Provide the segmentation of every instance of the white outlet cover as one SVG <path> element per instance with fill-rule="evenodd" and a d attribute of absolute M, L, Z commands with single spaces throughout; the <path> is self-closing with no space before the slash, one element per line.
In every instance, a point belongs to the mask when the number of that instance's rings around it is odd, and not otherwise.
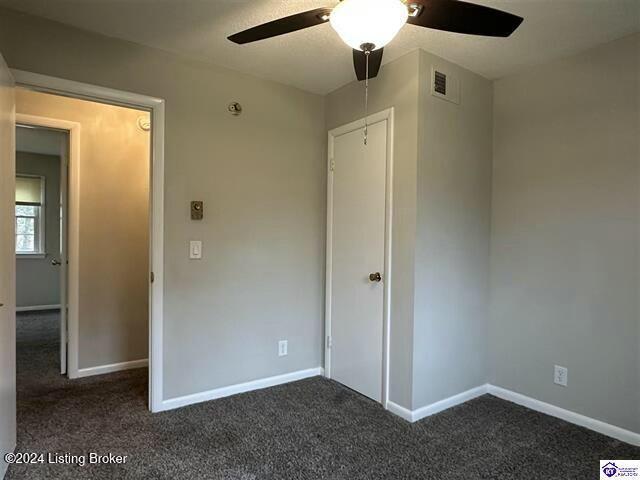
<path fill-rule="evenodd" d="M 556 365 L 554 367 L 554 383 L 563 386 L 567 386 L 568 376 L 568 368 Z"/>
<path fill-rule="evenodd" d="M 278 342 L 278 355 L 281 356 L 286 356 L 288 353 L 288 341 L 286 340 L 282 340 Z"/>

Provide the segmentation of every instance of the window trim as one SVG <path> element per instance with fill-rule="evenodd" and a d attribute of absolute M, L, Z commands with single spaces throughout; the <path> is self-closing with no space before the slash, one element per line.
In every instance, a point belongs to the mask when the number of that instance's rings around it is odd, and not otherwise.
<path fill-rule="evenodd" d="M 47 256 L 46 249 L 46 223 L 45 219 L 46 215 L 46 204 L 45 200 L 46 194 L 46 177 L 42 175 L 16 173 L 16 178 L 20 177 L 25 178 L 40 178 L 40 210 L 36 224 L 36 229 L 35 240 L 38 240 L 37 250 L 33 252 L 15 252 L 17 258 L 32 259 L 42 259 Z M 14 223 L 17 216 L 15 213 L 15 206 L 20 205 L 28 205 L 23 203 L 19 203 L 14 201 Z M 18 234 L 16 232 L 14 236 L 14 243 Z"/>

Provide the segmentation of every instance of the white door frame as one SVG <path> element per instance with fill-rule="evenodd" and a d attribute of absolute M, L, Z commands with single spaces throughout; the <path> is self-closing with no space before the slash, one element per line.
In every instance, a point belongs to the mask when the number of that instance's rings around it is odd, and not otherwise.
<path fill-rule="evenodd" d="M 69 263 L 68 260 L 69 226 L 74 224 L 69 222 L 69 182 L 79 177 L 70 178 L 69 171 L 71 167 L 71 156 L 72 152 L 71 137 L 79 135 L 73 135 L 71 131 L 67 131 L 66 138 L 61 142 L 60 151 L 60 201 L 58 208 L 60 219 L 59 223 L 60 233 L 59 237 L 60 245 L 59 251 L 60 257 L 60 353 L 61 374 L 68 374 L 68 312 L 68 308 L 69 304 L 68 299 L 68 267 Z M 76 159 L 76 164 L 80 164 Z"/>
<path fill-rule="evenodd" d="M 80 168 L 80 139 L 81 127 L 79 123 L 59 119 L 16 113 L 16 124 L 67 131 L 68 135 L 68 155 L 61 155 L 61 173 L 68 167 L 68 176 L 61 174 L 60 181 L 60 191 L 66 190 L 66 214 L 67 218 L 64 223 L 68 226 L 68 232 L 59 237 L 67 242 L 66 249 L 62 251 L 67 253 L 61 257 L 61 300 L 60 304 L 61 312 L 61 340 L 67 331 L 67 343 L 61 342 L 61 374 L 67 374 L 71 378 L 76 378 L 78 374 L 79 327 L 78 322 L 79 288 L 79 223 L 80 215 L 79 204 Z M 65 297 L 68 307 L 68 316 L 63 315 L 61 310 L 65 308 Z"/>
<path fill-rule="evenodd" d="M 387 119 L 387 134 L 385 208 L 385 242 L 383 282 L 383 335 L 382 356 L 383 360 L 382 371 L 382 404 L 384 408 L 388 409 L 389 393 L 389 359 L 391 286 L 392 282 L 391 267 L 392 225 L 393 171 L 394 107 L 367 116 L 367 122 L 370 125 Z M 366 124 L 364 118 L 328 131 L 327 224 L 325 308 L 325 338 L 324 375 L 331 379 L 331 310 L 332 288 L 332 256 L 333 226 L 333 166 L 335 137 L 357 130 L 362 130 Z"/>
<path fill-rule="evenodd" d="M 17 86 L 47 93 L 59 94 L 70 97 L 121 106 L 146 110 L 150 112 L 152 127 L 150 201 L 151 208 L 150 229 L 150 265 L 154 278 L 149 287 L 149 407 L 152 412 L 162 411 L 163 387 L 163 342 L 162 338 L 163 324 L 164 223 L 164 153 L 165 101 L 159 98 L 112 89 L 19 70 L 11 70 Z M 77 357 L 72 360 L 70 351 L 69 361 L 70 373 L 74 360 L 77 373 Z M 69 295 L 70 309 L 74 291 L 70 288 Z M 69 333 L 71 342 L 72 328 L 70 317 Z M 70 281 L 73 274 L 73 267 L 69 273 Z M 69 257 L 72 253 L 70 242 Z"/>

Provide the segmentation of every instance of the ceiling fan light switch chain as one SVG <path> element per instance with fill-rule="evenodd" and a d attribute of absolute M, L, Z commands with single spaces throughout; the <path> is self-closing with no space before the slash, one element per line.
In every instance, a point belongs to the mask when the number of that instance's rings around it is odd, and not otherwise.
<path fill-rule="evenodd" d="M 368 128 L 368 94 L 369 72 L 369 57 L 371 52 L 374 48 L 364 50 L 365 54 L 365 63 L 366 61 L 365 70 L 365 114 L 364 137 L 364 145 L 367 146 Z M 363 44 L 363 48 L 364 47 L 368 46 L 372 44 Z"/>

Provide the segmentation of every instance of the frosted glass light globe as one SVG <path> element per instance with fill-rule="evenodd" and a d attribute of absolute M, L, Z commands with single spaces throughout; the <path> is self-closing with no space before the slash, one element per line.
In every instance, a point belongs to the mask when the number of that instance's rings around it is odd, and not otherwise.
<path fill-rule="evenodd" d="M 362 50 L 361 45 L 369 43 L 374 45 L 374 50 L 384 47 L 391 41 L 406 22 L 408 17 L 408 11 L 406 5 L 400 0 L 344 0 L 335 7 L 330 16 L 330 22 L 332 26 L 346 44 L 357 50 Z"/>

